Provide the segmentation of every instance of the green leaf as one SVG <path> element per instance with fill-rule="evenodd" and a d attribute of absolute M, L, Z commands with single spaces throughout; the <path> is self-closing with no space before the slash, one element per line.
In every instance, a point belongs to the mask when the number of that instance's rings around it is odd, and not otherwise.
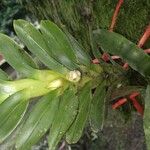
<path fill-rule="evenodd" d="M 91 60 L 90 56 L 86 53 L 84 49 L 78 42 L 69 32 L 65 30 L 65 33 L 69 40 L 71 45 L 72 45 L 72 49 L 74 52 L 76 56 L 78 63 L 80 63 L 86 66 L 90 66 L 91 62 Z"/>
<path fill-rule="evenodd" d="M 96 43 L 95 40 L 93 36 L 93 35 L 92 33 L 92 38 L 91 38 L 93 45 L 92 52 L 95 58 L 99 59 L 99 57 L 100 59 L 102 55 L 100 51 L 99 50 L 100 46 L 99 43 Z"/>
<path fill-rule="evenodd" d="M 50 21 L 46 20 L 42 21 L 41 20 L 40 29 L 47 44 L 49 48 L 49 53 L 53 55 L 59 62 L 63 64 L 68 68 L 72 70 L 75 70 L 77 68 L 76 61 L 76 57 L 72 48 L 69 41 L 66 36 L 61 30 L 58 26 Z"/>
<path fill-rule="evenodd" d="M 9 78 L 7 74 L 1 69 L 0 70 L 0 79 L 3 80 L 9 80 Z"/>
<path fill-rule="evenodd" d="M 81 92 L 79 94 L 79 107 L 77 116 L 71 127 L 69 129 L 66 134 L 66 138 L 67 142 L 71 144 L 71 143 L 75 143 L 79 140 L 82 135 L 83 130 L 84 128 L 89 114 L 91 102 L 91 83 L 87 83 L 81 90 Z"/>
<path fill-rule="evenodd" d="M 51 92 L 39 100 L 39 102 L 34 106 L 25 123 L 21 129 L 16 143 L 16 148 L 19 150 L 30 150 L 33 145 L 37 143 L 40 139 L 47 131 L 49 129 L 57 111 L 58 111 L 59 98 L 57 96 L 57 91 L 52 91 L 54 92 Z"/>
<path fill-rule="evenodd" d="M 58 111 L 56 115 L 53 123 L 52 124 L 52 125 L 48 139 L 49 148 L 50 150 L 54 150 L 56 147 L 58 143 L 61 139 L 70 126 L 74 120 L 77 113 L 78 105 L 78 101 L 76 96 L 74 90 L 70 88 L 71 89 L 66 90 L 60 98 L 60 102 Z"/>
<path fill-rule="evenodd" d="M 36 66 L 29 55 L 23 50 L 22 50 L 20 46 L 12 40 L 12 39 L 5 35 L 0 33 L 0 51 L 3 55 L 6 60 L 13 68 L 19 72 L 26 74 L 24 75 L 29 75 L 33 73 L 35 69 L 33 69 L 37 67 Z"/>
<path fill-rule="evenodd" d="M 22 20 L 19 19 L 14 21 L 14 26 L 15 32 L 16 32 L 18 36 L 31 52 L 37 56 L 40 60 L 42 62 L 51 69 L 56 71 L 60 73 L 66 74 L 67 70 L 64 66 L 59 63 L 53 58 L 49 55 L 48 50 L 49 49 L 46 44 L 43 37 L 39 31 L 32 25 L 29 22 Z"/>
<path fill-rule="evenodd" d="M 139 72 L 143 75 L 148 76 L 150 76 L 150 56 L 149 56 L 146 54 L 144 52 L 141 48 L 138 48 L 138 46 L 127 39 L 121 35 L 116 33 L 107 31 L 108 30 L 104 30 L 100 29 L 102 30 L 97 30 L 93 32 L 93 36 L 96 43 L 100 44 L 101 48 L 105 51 L 110 53 L 114 55 L 118 55 L 119 56 L 124 60 L 135 70 Z"/>
<path fill-rule="evenodd" d="M 148 85 L 146 90 L 145 101 L 144 117 L 143 120 L 144 118 L 144 128 L 146 141 L 147 147 L 148 150 L 150 149 L 150 141 L 149 143 L 150 139 L 150 85 Z"/>
<path fill-rule="evenodd" d="M 11 95 L 14 94 L 15 90 L 14 92 L 13 89 L 8 86 L 4 85 L 6 82 L 5 80 L 1 80 L 0 78 L 0 104 L 5 100 Z"/>
<path fill-rule="evenodd" d="M 17 126 L 23 117 L 26 111 L 26 109 L 28 105 L 28 101 L 23 97 L 24 95 L 24 91 L 20 91 L 12 95 L 8 98 L 1 104 L 0 105 L 0 143 L 4 141 L 12 132 Z"/>
<path fill-rule="evenodd" d="M 92 129 L 96 132 L 98 132 L 101 128 L 103 124 L 104 114 L 104 107 L 106 92 L 105 86 L 105 82 L 102 82 L 96 89 L 94 93 L 94 95 L 92 101 L 90 115 L 90 121 Z"/>
<path fill-rule="evenodd" d="M 93 54 L 95 58 L 100 59 L 102 55 L 99 50 L 98 47 L 95 46 L 92 50 Z"/>

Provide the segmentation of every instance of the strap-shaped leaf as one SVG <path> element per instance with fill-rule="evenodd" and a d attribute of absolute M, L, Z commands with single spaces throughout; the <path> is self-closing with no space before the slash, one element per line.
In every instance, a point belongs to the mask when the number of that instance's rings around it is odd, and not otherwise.
<path fill-rule="evenodd" d="M 0 143 L 8 137 L 17 126 L 19 122 L 20 122 L 24 115 L 27 107 L 28 106 L 28 102 L 24 97 L 24 91 L 20 91 L 12 95 L 8 98 L 1 104 L 0 105 Z"/>
<path fill-rule="evenodd" d="M 98 132 L 101 128 L 103 124 L 104 114 L 104 107 L 106 92 L 105 86 L 105 82 L 102 82 L 96 89 L 94 93 L 94 95 L 92 101 L 90 115 L 90 121 L 92 129 L 96 132 Z"/>
<path fill-rule="evenodd" d="M 143 50 L 137 47 L 137 45 L 133 43 L 121 35 L 113 32 L 110 32 L 106 30 L 100 29 L 102 30 L 98 30 L 94 31 L 93 36 L 96 43 L 100 44 L 100 45 L 104 51 L 111 53 L 111 54 L 120 56 L 123 59 L 134 69 L 139 72 L 143 75 L 148 76 L 150 76 L 150 56 L 146 55 Z"/>
<path fill-rule="evenodd" d="M 0 70 L 0 79 L 3 80 L 9 80 L 9 78 L 7 74 L 1 69 Z"/>
<path fill-rule="evenodd" d="M 77 68 L 76 61 L 76 57 L 72 48 L 69 41 L 68 40 L 66 36 L 57 25 L 51 22 L 52 21 L 44 20 L 46 21 L 41 21 L 40 28 L 40 29 L 47 44 L 49 48 L 48 50 L 51 51 L 48 53 L 52 53 L 53 56 L 63 64 L 67 67 L 72 70 L 75 70 Z"/>
<path fill-rule="evenodd" d="M 99 59 L 100 57 L 101 59 L 101 55 L 102 55 L 100 51 L 99 52 L 100 44 L 95 42 L 95 40 L 93 36 L 93 34 L 91 36 L 93 37 L 91 38 L 93 45 L 92 52 L 95 58 Z"/>
<path fill-rule="evenodd" d="M 146 90 L 145 103 L 144 118 L 144 128 L 146 141 L 147 147 L 148 150 L 150 149 L 150 85 L 148 85 Z"/>
<path fill-rule="evenodd" d="M 60 98 L 60 99 L 59 109 L 56 115 L 53 123 L 52 124 L 52 125 L 48 139 L 49 148 L 50 150 L 54 150 L 56 147 L 58 143 L 61 139 L 70 126 L 74 120 L 77 113 L 78 105 L 78 101 L 73 90 L 74 89 L 67 89 Z"/>
<path fill-rule="evenodd" d="M 91 58 L 90 57 L 85 51 L 83 48 L 78 42 L 70 33 L 66 31 L 67 32 L 65 32 L 68 38 L 69 39 L 71 44 L 73 48 L 72 50 L 73 50 L 77 58 L 78 62 L 86 66 L 90 66 L 91 62 Z"/>
<path fill-rule="evenodd" d="M 20 131 L 20 133 L 17 139 L 16 146 L 17 149 L 20 150 L 26 150 L 31 149 L 32 146 L 38 142 L 41 137 L 45 134 L 50 127 L 53 120 L 57 111 L 58 111 L 59 98 L 57 96 L 57 91 L 52 91 L 54 92 L 51 92 L 39 100 L 39 101 L 33 108 L 33 109 L 29 115 L 29 116 L 25 123 Z"/>
<path fill-rule="evenodd" d="M 79 107 L 77 116 L 75 120 L 70 128 L 67 132 L 66 135 L 66 139 L 68 143 L 75 143 L 79 140 L 82 135 L 83 130 L 85 126 L 86 122 L 87 119 L 89 114 L 91 102 L 91 83 L 87 83 L 81 90 L 81 92 L 79 94 Z"/>
<path fill-rule="evenodd" d="M 101 58 L 101 54 L 102 55 L 98 49 L 100 48 L 95 44 L 92 50 L 94 57 L 98 59 Z"/>
<path fill-rule="evenodd" d="M 39 31 L 32 25 L 28 22 L 23 20 L 18 20 L 14 21 L 14 26 L 15 32 L 16 32 L 18 36 L 31 52 L 37 56 L 40 60 L 42 62 L 51 69 L 61 73 L 66 74 L 67 70 L 67 69 L 63 67 L 63 66 L 50 56 L 48 52 L 48 48 L 45 42 L 43 37 Z"/>
<path fill-rule="evenodd" d="M 32 74 L 33 71 L 34 73 L 34 68 L 36 68 L 36 66 L 32 59 L 31 58 L 25 51 L 21 49 L 21 47 L 10 38 L 7 36 L 3 34 L 0 34 L 0 51 L 3 55 L 6 60 L 13 68 L 19 72 L 26 74 L 24 75 L 28 75 Z"/>

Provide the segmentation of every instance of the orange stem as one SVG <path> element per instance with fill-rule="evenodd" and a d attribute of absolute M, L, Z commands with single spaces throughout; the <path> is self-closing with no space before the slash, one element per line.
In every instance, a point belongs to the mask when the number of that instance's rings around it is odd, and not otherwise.
<path fill-rule="evenodd" d="M 111 24 L 109 30 L 109 31 L 113 31 L 114 27 L 116 23 L 117 18 L 120 8 L 124 1 L 125 0 L 119 0 L 117 4 L 113 15 Z"/>
<path fill-rule="evenodd" d="M 132 100 L 132 102 L 134 107 L 136 108 L 137 112 L 139 112 L 143 117 L 144 112 L 143 108 L 134 97 Z"/>
<path fill-rule="evenodd" d="M 138 92 L 134 92 L 128 97 L 131 99 L 135 98 L 137 96 L 141 94 Z"/>
<path fill-rule="evenodd" d="M 119 13 L 120 8 L 124 1 L 125 0 L 119 0 L 116 6 L 112 19 L 111 24 L 109 28 L 109 31 L 112 32 L 116 23 L 117 17 Z M 106 54 L 103 54 L 102 56 L 102 60 L 104 56 L 105 57 L 104 55 Z M 106 61 L 105 59 L 104 61 Z M 107 61 L 108 61 L 108 60 L 107 59 Z"/>
<path fill-rule="evenodd" d="M 150 24 L 149 24 L 141 38 L 138 43 L 138 47 L 142 47 L 148 39 L 150 36 Z"/>
<path fill-rule="evenodd" d="M 144 109 L 143 108 L 136 99 L 135 97 L 141 94 L 138 92 L 133 92 L 129 97 L 133 104 L 133 105 L 139 113 L 143 116 L 144 112 Z"/>
<path fill-rule="evenodd" d="M 127 99 L 125 98 L 121 98 L 123 99 L 119 99 L 116 103 L 112 105 L 112 109 L 115 109 L 121 106 L 127 102 Z"/>

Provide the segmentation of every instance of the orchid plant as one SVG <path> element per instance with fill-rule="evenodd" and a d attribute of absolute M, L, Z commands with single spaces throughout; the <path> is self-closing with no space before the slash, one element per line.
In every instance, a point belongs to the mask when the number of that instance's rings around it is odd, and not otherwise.
<path fill-rule="evenodd" d="M 138 112 L 142 115 L 144 115 L 144 124 L 146 139 L 150 140 L 150 132 L 149 128 L 150 124 L 149 118 L 150 108 L 149 110 L 150 84 L 149 80 L 150 74 L 150 63 L 149 50 L 144 51 L 140 48 L 144 44 L 143 39 L 139 42 L 138 46 L 121 35 L 112 31 L 114 27 L 117 13 L 114 13 L 110 30 L 100 29 L 93 31 L 93 36 L 95 48 L 93 52 L 94 58 L 87 53 L 86 52 L 73 36 L 66 31 L 62 31 L 56 24 L 48 20 L 41 21 L 39 29 L 37 29 L 30 23 L 24 20 L 19 19 L 14 21 L 14 29 L 18 37 L 25 45 L 30 52 L 30 53 L 24 50 L 14 41 L 6 35 L 0 33 L 0 51 L 8 63 L 19 73 L 20 77 L 14 80 L 9 77 L 4 71 L 0 70 L 0 143 L 4 142 L 15 130 L 19 130 L 15 140 L 15 148 L 18 150 L 29 150 L 46 134 L 50 150 L 55 150 L 62 137 L 69 144 L 77 143 L 80 138 L 81 138 L 83 131 L 87 124 L 90 124 L 91 129 L 95 132 L 102 130 L 106 105 L 105 102 L 108 97 L 107 95 L 109 86 L 113 83 L 115 88 L 119 91 L 121 89 L 128 86 L 128 90 L 118 94 L 111 93 L 111 97 L 113 101 L 112 108 L 114 111 L 129 101 L 131 101 Z M 130 67 L 145 78 L 147 88 L 128 85 L 128 78 L 126 73 Z M 144 35 L 144 40 L 149 38 L 150 32 L 150 27 L 149 25 Z M 37 102 L 29 110 L 29 105 L 33 101 Z M 116 62 L 116 58 L 121 63 L 126 63 L 123 67 Z M 122 1 L 119 1 L 116 11 L 117 12 L 122 3 Z M 98 50 L 99 46 L 104 53 L 101 58 L 101 54 Z M 141 100 L 144 107 L 139 103 L 139 99 Z M 139 96 L 143 90 L 144 96 Z M 148 141 L 146 145 L 150 148 Z M 43 64 L 43 68 L 39 63 L 39 62 Z M 38 59 L 38 63 L 34 59 Z"/>

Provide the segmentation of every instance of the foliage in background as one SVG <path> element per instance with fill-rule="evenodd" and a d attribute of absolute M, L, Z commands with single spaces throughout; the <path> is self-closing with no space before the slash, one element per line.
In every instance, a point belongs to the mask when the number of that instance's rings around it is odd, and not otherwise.
<path fill-rule="evenodd" d="M 44 19 L 49 19 L 53 21 L 61 27 L 62 25 L 66 26 L 66 29 L 82 44 L 85 49 L 89 51 L 93 48 L 92 41 L 91 33 L 93 29 L 101 28 L 108 29 L 110 24 L 111 20 L 116 4 L 118 0 L 112 0 L 114 1 L 108 0 L 69 0 L 71 1 L 63 0 L 20 0 L 24 6 L 34 14 L 39 20 Z M 121 8 L 120 14 L 119 14 L 115 31 L 123 35 L 130 40 L 135 43 L 138 41 L 145 27 L 149 24 L 150 16 L 150 0 L 125 0 Z M 150 39 L 147 43 L 147 48 L 150 44 Z"/>
<path fill-rule="evenodd" d="M 1 0 L 0 3 L 0 32 L 6 33 L 9 34 L 13 31 L 13 28 L 12 23 L 14 19 L 21 18 L 25 18 L 26 14 L 27 16 L 25 8 L 19 4 L 18 4 L 16 0 Z"/>

